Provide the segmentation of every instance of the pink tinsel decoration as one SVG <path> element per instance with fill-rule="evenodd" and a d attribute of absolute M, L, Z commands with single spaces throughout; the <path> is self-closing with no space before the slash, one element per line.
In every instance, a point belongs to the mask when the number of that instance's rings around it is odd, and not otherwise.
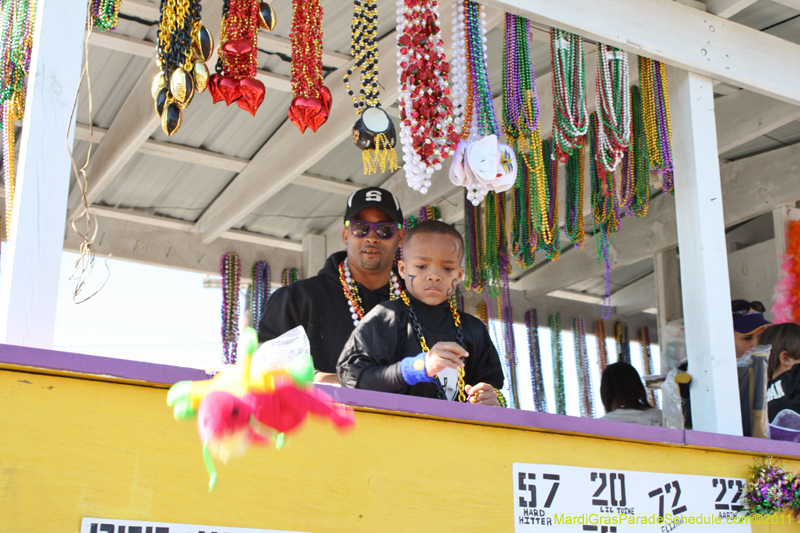
<path fill-rule="evenodd" d="M 774 324 L 790 322 L 800 323 L 800 221 L 790 221 L 787 233 L 787 239 L 786 254 L 780 257 L 783 261 L 781 266 L 784 273 L 782 279 L 776 283 L 773 296 L 773 306 L 771 310 L 774 316 Z"/>

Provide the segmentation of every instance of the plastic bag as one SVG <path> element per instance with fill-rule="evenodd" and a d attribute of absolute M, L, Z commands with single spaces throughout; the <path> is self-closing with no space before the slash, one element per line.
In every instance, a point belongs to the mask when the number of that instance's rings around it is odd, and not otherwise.
<path fill-rule="evenodd" d="M 759 438 L 770 438 L 770 432 L 766 399 L 767 387 L 767 376 L 768 360 L 772 345 L 759 345 L 747 351 L 742 357 L 737 360 L 737 366 L 741 413 L 743 430 L 743 435 Z"/>
<path fill-rule="evenodd" d="M 259 375 L 266 371 L 288 368 L 295 362 L 305 357 L 309 357 L 310 351 L 310 344 L 307 336 L 302 326 L 298 326 L 278 337 L 264 343 L 255 351 L 251 364 L 251 375 Z"/>
<path fill-rule="evenodd" d="M 664 382 L 661 387 L 661 407 L 664 418 L 664 427 L 676 429 L 684 429 L 683 418 L 681 407 L 681 400 L 679 388 L 677 384 L 674 380 L 675 376 L 680 372 L 676 366 L 669 371 Z"/>
<path fill-rule="evenodd" d="M 790 409 L 784 409 L 777 414 L 770 425 L 770 438 L 774 440 L 780 440 L 794 442 L 800 442 L 800 414 Z"/>

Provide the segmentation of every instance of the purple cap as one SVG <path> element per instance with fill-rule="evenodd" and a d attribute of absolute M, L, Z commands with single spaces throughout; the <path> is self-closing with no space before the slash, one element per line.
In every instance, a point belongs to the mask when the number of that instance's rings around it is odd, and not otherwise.
<path fill-rule="evenodd" d="M 771 323 L 765 319 L 762 313 L 755 310 L 751 307 L 751 303 L 744 300 L 732 300 L 733 314 L 733 318 L 734 330 L 741 334 L 750 334 L 763 327 L 771 325 Z"/>

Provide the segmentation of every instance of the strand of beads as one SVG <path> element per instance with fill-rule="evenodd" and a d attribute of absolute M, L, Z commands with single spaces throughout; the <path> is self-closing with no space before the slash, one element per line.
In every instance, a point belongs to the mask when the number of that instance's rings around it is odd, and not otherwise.
<path fill-rule="evenodd" d="M 282 286 L 285 287 L 294 282 L 298 280 L 299 276 L 299 270 L 293 267 L 291 268 L 285 268 L 282 272 Z"/>
<path fill-rule="evenodd" d="M 121 0 L 94 0 L 92 6 L 92 25 L 102 31 L 113 31 L 117 25 Z"/>
<path fill-rule="evenodd" d="M 271 271 L 268 263 L 264 261 L 257 261 L 253 267 L 252 280 L 251 311 L 251 325 L 256 328 L 260 321 L 267 303 L 269 295 L 271 280 Z"/>
<path fill-rule="evenodd" d="M 473 205 L 468 199 L 468 192 L 465 191 L 464 209 L 465 211 L 464 237 L 466 250 L 465 251 L 465 274 L 463 283 L 466 289 L 481 292 L 486 284 L 486 280 L 484 276 L 484 263 L 483 254 L 484 250 L 483 219 L 480 206 Z"/>
<path fill-rule="evenodd" d="M 566 414 L 566 400 L 564 384 L 564 378 L 563 357 L 561 331 L 561 317 L 560 313 L 556 313 L 549 316 L 548 320 L 551 338 L 551 346 L 553 373 L 553 379 L 555 394 L 555 406 L 557 414 Z"/>
<path fill-rule="evenodd" d="M 509 403 L 519 408 L 516 380 L 516 370 L 515 349 L 513 339 L 513 329 L 511 335 L 508 334 L 509 329 L 513 327 L 506 309 L 505 300 L 500 295 L 493 297 L 487 289 L 483 295 L 487 307 L 489 327 L 494 344 L 497 349 L 508 390 L 510 394 Z M 510 305 L 507 310 L 510 312 Z"/>
<path fill-rule="evenodd" d="M 539 107 L 534 75 L 530 55 L 530 20 L 510 13 L 506 13 L 504 30 L 505 44 L 503 55 L 503 129 L 516 153 L 527 152 L 534 147 L 534 133 L 539 127 Z"/>
<path fill-rule="evenodd" d="M 534 230 L 538 236 L 537 250 L 545 252 L 548 259 L 555 261 L 560 257 L 560 240 L 558 224 L 558 159 L 554 158 L 554 152 L 555 148 L 553 139 L 542 142 L 542 152 L 545 163 L 544 167 L 545 171 L 541 176 L 537 175 L 535 191 L 535 200 L 536 210 L 534 218 Z"/>
<path fill-rule="evenodd" d="M 534 229 L 534 190 L 535 184 L 533 178 L 534 174 L 529 168 L 527 164 L 520 164 L 517 169 L 518 175 L 512 198 L 511 246 L 513 254 L 518 264 L 524 269 L 531 268 L 535 263 L 536 244 L 538 237 Z"/>
<path fill-rule="evenodd" d="M 629 88 L 629 78 L 628 57 L 626 52 L 603 44 L 598 42 L 596 82 L 599 121 L 598 128 L 599 140 L 598 153 L 599 161 L 607 171 L 612 172 L 616 169 L 629 146 L 631 141 L 631 108 Z"/>
<path fill-rule="evenodd" d="M 419 211 L 419 221 L 433 220 L 437 220 L 441 219 L 441 211 L 439 207 L 430 205 L 426 205 L 421 207 Z"/>
<path fill-rule="evenodd" d="M 235 364 L 237 359 L 238 328 L 239 316 L 239 294 L 241 274 L 241 267 L 237 254 L 230 252 L 224 255 L 221 262 L 222 286 L 223 297 L 222 310 L 222 328 L 223 364 Z"/>
<path fill-rule="evenodd" d="M 650 341 L 649 330 L 647 326 L 643 326 L 638 332 L 637 338 L 640 345 L 643 369 L 646 375 L 653 375 L 653 364 L 650 346 Z M 652 389 L 647 389 L 650 404 L 655 407 L 659 407 L 655 393 Z"/>
<path fill-rule="evenodd" d="M 327 120 L 331 107 L 331 93 L 323 84 L 322 67 L 322 23 L 323 11 L 319 0 L 293 0 L 293 15 L 290 35 L 292 55 L 291 70 L 292 101 L 288 113 L 290 119 L 303 134 L 308 126 L 314 133 Z"/>
<path fill-rule="evenodd" d="M 489 325 L 488 307 L 485 301 L 486 300 L 482 300 L 477 303 L 476 308 L 476 316 L 488 329 Z"/>
<path fill-rule="evenodd" d="M 582 37 L 551 27 L 551 48 L 552 78 L 554 101 L 554 114 L 553 135 L 555 143 L 555 150 L 557 157 L 563 160 L 575 149 L 582 145 L 587 131 L 588 122 L 587 117 L 585 72 Z"/>
<path fill-rule="evenodd" d="M 0 102 L 2 106 L 2 134 L 3 150 L 2 159 L 5 194 L 5 206 L 6 236 L 10 236 L 12 222 L 16 164 L 15 157 L 15 121 L 23 118 L 25 103 L 25 80 L 29 72 L 37 4 L 35 0 L 3 1 L 0 22 L 0 40 L 3 44 L 0 50 Z"/>
<path fill-rule="evenodd" d="M 510 274 L 511 268 L 508 262 L 509 252 L 509 244 L 506 229 L 507 211 L 505 193 L 489 192 L 486 196 L 482 212 L 484 220 L 482 225 L 484 229 L 482 260 L 484 285 L 494 296 L 499 294 L 502 282 L 502 276 Z"/>
<path fill-rule="evenodd" d="M 650 159 L 650 163 L 655 171 L 662 175 L 663 185 L 663 190 L 670 194 L 674 194 L 673 166 L 671 139 L 671 124 L 666 67 L 663 63 L 639 56 L 639 73 L 642 92 L 644 125 L 646 133 Z"/>
<path fill-rule="evenodd" d="M 583 202 L 585 179 L 585 160 L 583 147 L 571 153 L 566 164 L 566 204 L 565 231 L 571 243 L 578 248 L 582 250 L 585 240 L 585 230 L 584 225 Z"/>
<path fill-rule="evenodd" d="M 532 390 L 535 409 L 540 412 L 547 412 L 547 401 L 543 381 L 544 377 L 542 369 L 541 354 L 538 332 L 538 321 L 536 309 L 531 309 L 525 313 L 525 321 L 527 329 L 530 359 L 531 377 Z"/>
<path fill-rule="evenodd" d="M 507 255 L 500 256 L 501 294 L 497 301 L 498 305 L 501 309 L 500 316 L 504 334 L 503 338 L 506 348 L 506 356 L 510 371 L 510 384 L 506 388 L 511 391 L 511 399 L 512 403 L 516 409 L 520 409 L 517 376 L 517 370 L 518 362 L 515 343 L 513 311 L 511 300 L 509 277 L 511 270 Z M 504 199 L 500 200 L 505 204 Z"/>
<path fill-rule="evenodd" d="M 582 417 L 595 418 L 595 413 L 591 375 L 588 358 L 588 353 L 586 343 L 586 337 L 585 322 L 583 317 L 574 317 L 572 326 L 573 330 L 575 349 L 575 356 L 578 379 L 578 383 L 580 394 L 580 411 Z"/>
<path fill-rule="evenodd" d="M 157 61 L 160 71 L 153 80 L 151 91 L 154 100 L 156 112 L 161 119 L 162 130 L 168 135 L 173 135 L 178 131 L 182 123 L 182 110 L 188 107 L 196 91 L 203 92 L 209 83 L 208 70 L 205 63 L 213 54 L 213 39 L 207 29 L 202 26 L 200 15 L 201 9 L 200 0 L 161 0 L 161 17 L 158 28 L 158 54 Z"/>
<path fill-rule="evenodd" d="M 453 104 L 449 97 L 448 77 L 451 70 L 444 53 L 439 20 L 438 3 L 434 0 L 397 0 L 398 60 L 398 80 L 400 84 L 400 140 L 403 147 L 406 178 L 410 187 L 426 195 L 431 183 L 431 177 L 434 172 L 442 169 L 442 164 L 454 151 L 460 137 L 453 124 Z"/>
<path fill-rule="evenodd" d="M 627 216 L 645 217 L 648 211 L 650 199 L 650 160 L 642 110 L 642 98 L 640 88 L 635 85 L 631 87 L 632 135 L 631 148 L 627 151 L 622 164 L 622 174 L 630 176 L 622 182 L 632 184 L 631 199 L 623 206 Z M 621 191 L 624 198 L 625 193 Z"/>
<path fill-rule="evenodd" d="M 617 361 L 631 364 L 629 335 L 628 332 L 628 325 L 624 322 L 617 322 L 614 327 L 617 352 Z"/>
<path fill-rule="evenodd" d="M 351 275 L 347 259 L 345 259 L 339 265 L 338 269 L 340 282 L 349 305 L 349 309 L 354 326 L 358 326 L 365 313 L 357 284 Z M 397 277 L 394 271 L 390 271 L 390 278 L 389 299 L 392 300 L 399 298 L 401 294 L 401 288 Z"/>
<path fill-rule="evenodd" d="M 619 212 L 614 174 L 610 172 L 598 161 L 599 143 L 597 117 L 596 113 L 591 113 L 590 118 L 591 164 L 590 171 L 591 203 L 594 226 L 594 233 L 598 264 L 604 263 L 605 269 L 604 275 L 605 281 L 605 289 L 603 301 L 602 318 L 607 319 L 611 317 L 611 305 L 610 301 L 611 289 L 610 275 L 611 271 L 609 250 L 613 236 L 619 228 Z"/>
<path fill-rule="evenodd" d="M 455 303 L 457 309 L 461 312 L 465 312 L 465 302 L 463 293 L 461 290 L 460 286 L 458 286 L 454 295 Z"/>
<path fill-rule="evenodd" d="M 599 369 L 600 376 L 608 365 L 607 348 L 607 338 L 605 324 L 603 320 L 598 320 L 595 324 L 594 332 L 597 345 L 597 350 Z"/>

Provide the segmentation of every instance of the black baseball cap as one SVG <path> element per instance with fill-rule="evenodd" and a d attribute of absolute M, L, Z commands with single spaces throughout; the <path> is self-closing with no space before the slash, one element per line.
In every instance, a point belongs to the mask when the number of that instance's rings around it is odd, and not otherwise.
<path fill-rule="evenodd" d="M 403 224 L 403 214 L 399 203 L 395 196 L 389 191 L 385 189 L 377 187 L 369 187 L 357 191 L 350 195 L 344 215 L 344 222 L 349 221 L 361 211 L 370 207 L 377 207 L 383 211 L 395 222 L 399 224 Z"/>

